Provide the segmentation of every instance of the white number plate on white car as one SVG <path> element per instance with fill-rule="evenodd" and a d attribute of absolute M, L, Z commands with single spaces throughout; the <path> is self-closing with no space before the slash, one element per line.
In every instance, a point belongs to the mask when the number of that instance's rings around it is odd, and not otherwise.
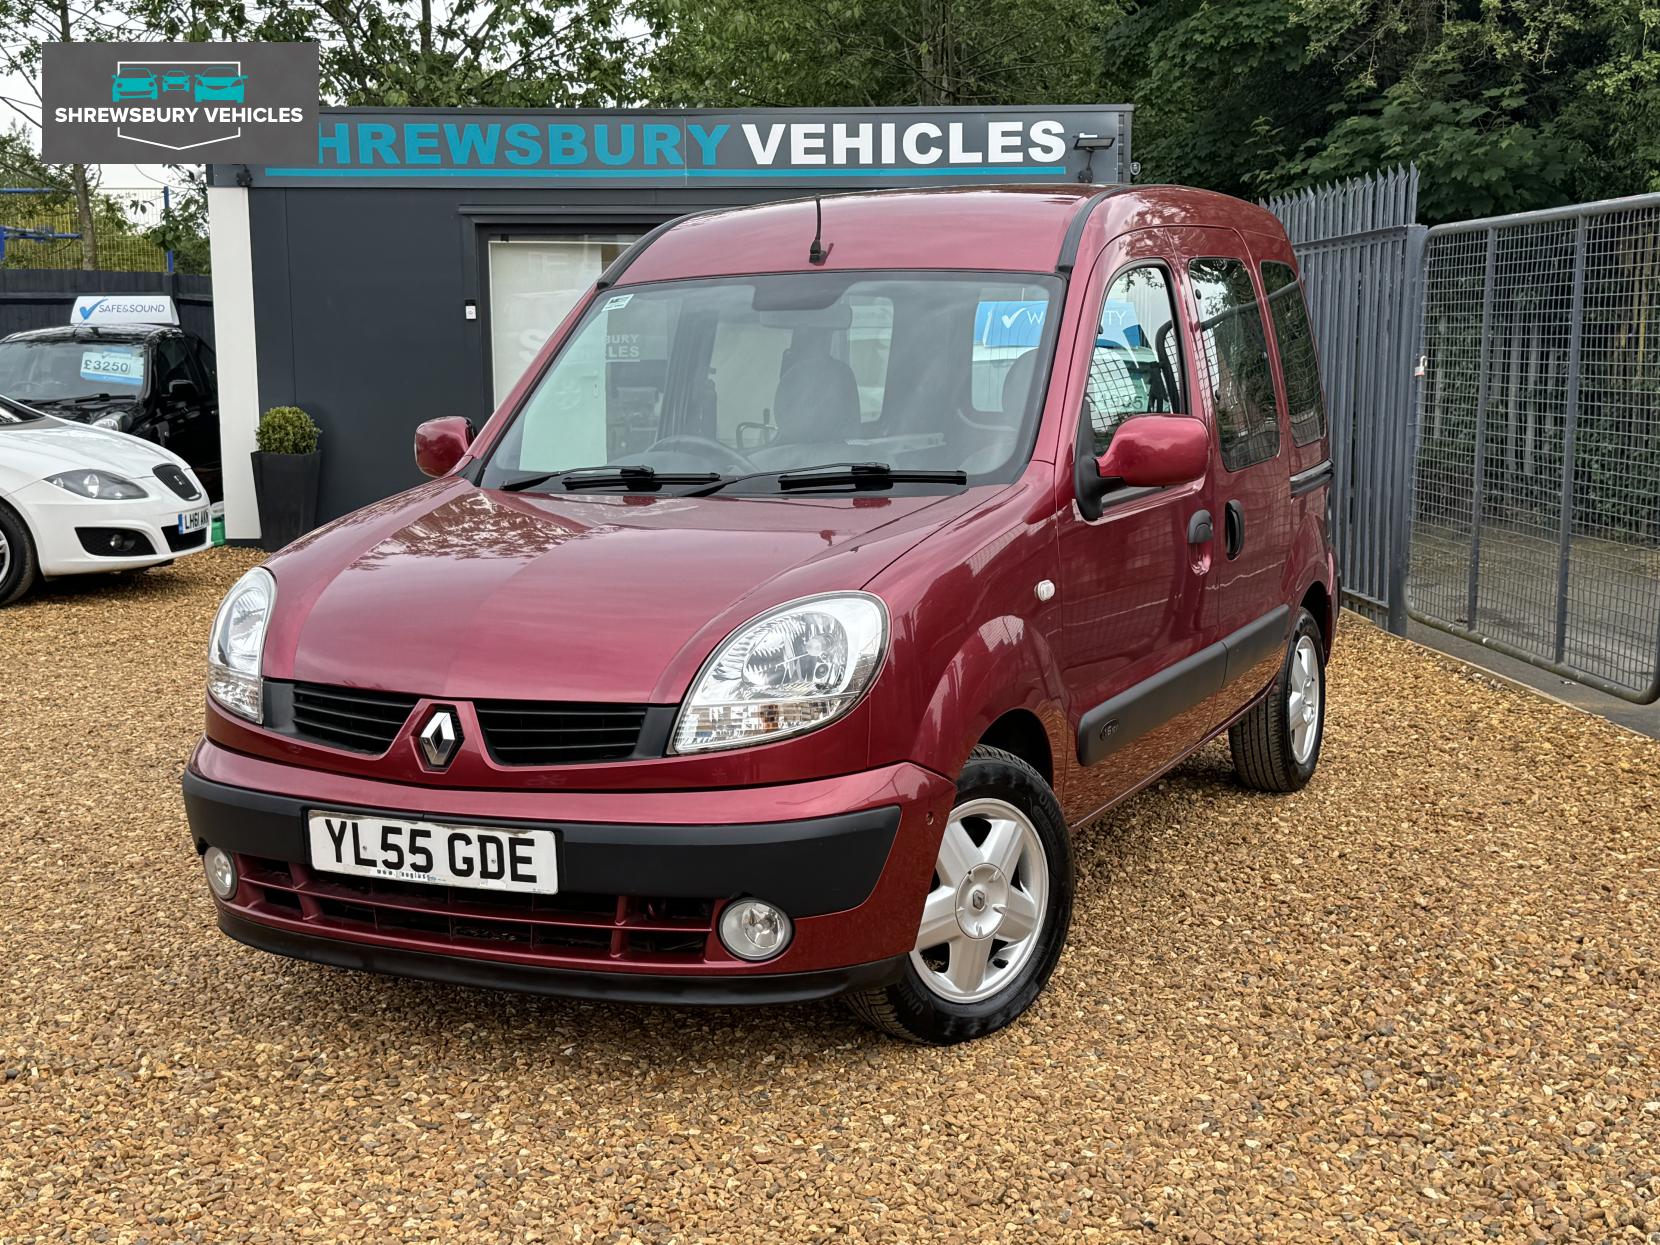
<path fill-rule="evenodd" d="M 201 530 L 208 525 L 210 512 L 206 507 L 200 509 L 181 513 L 178 518 L 178 530 L 180 534 L 186 534 Z"/>
<path fill-rule="evenodd" d="M 317 870 L 401 881 L 470 888 L 552 894 L 558 890 L 556 836 L 550 831 L 525 831 L 390 819 L 347 813 L 312 811 L 307 815 L 311 863 Z"/>

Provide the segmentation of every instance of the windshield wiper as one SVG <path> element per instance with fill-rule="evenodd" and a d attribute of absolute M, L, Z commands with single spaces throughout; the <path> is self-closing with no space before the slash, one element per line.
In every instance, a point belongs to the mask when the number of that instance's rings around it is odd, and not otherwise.
<path fill-rule="evenodd" d="M 653 489 L 666 485 L 694 484 L 709 484 L 722 478 L 716 473 L 660 473 L 647 464 L 597 466 L 534 474 L 505 482 L 498 486 L 502 491 L 524 491 L 554 480 L 560 480 L 568 490 L 615 487 Z"/>
<path fill-rule="evenodd" d="M 967 473 L 960 469 L 945 470 L 896 468 L 886 463 L 868 462 L 784 471 L 777 476 L 780 491 L 794 490 L 832 485 L 851 485 L 857 487 L 882 487 L 901 482 L 967 484 Z"/>
<path fill-rule="evenodd" d="M 685 496 L 709 496 L 737 483 L 766 478 L 777 478 L 781 490 L 798 489 L 823 485 L 859 485 L 882 486 L 896 482 L 936 482 L 962 484 L 967 482 L 966 473 L 960 470 L 930 470 L 895 468 L 884 463 L 834 462 L 799 468 L 777 469 L 720 477 L 708 487 L 693 490 Z"/>

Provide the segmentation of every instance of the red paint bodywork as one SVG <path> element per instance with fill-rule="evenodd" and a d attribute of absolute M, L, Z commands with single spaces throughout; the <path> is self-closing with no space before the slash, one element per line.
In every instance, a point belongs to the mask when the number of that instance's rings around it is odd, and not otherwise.
<path fill-rule="evenodd" d="M 1219 254 L 1296 263 L 1277 220 L 1253 205 L 1207 192 L 1147 186 L 1101 198 L 1081 227 L 1033 455 L 1016 481 L 927 496 L 555 495 L 481 490 L 456 472 L 493 444 L 597 292 L 581 300 L 449 473 L 326 525 L 268 561 L 279 590 L 265 649 L 265 676 L 403 692 L 462 705 L 464 744 L 448 771 L 436 775 L 419 763 L 408 724 L 387 755 L 375 759 L 289 738 L 239 720 L 208 701 L 206 736 L 190 764 L 207 779 L 334 805 L 408 811 L 426 816 L 703 825 L 782 820 L 898 804 L 904 819 L 878 889 L 857 909 L 803 920 L 790 950 L 765 965 L 744 965 L 713 949 L 702 973 L 784 973 L 866 962 L 910 950 L 957 773 L 974 745 L 1011 714 L 1041 730 L 1056 791 L 1070 824 L 1082 824 L 1164 772 L 1247 709 L 1271 682 L 1278 657 L 1091 768 L 1077 762 L 1076 733 L 1081 714 L 1277 605 L 1337 599 L 1323 488 L 1291 498 L 1288 476 L 1326 457 L 1325 442 L 1295 448 L 1285 424 L 1283 383 L 1274 357 L 1282 423 L 1281 454 L 1252 473 L 1224 473 L 1203 385 L 1191 417 L 1138 417 L 1150 435 L 1115 440 L 1102 470 L 1177 475 L 1179 483 L 1085 521 L 1073 499 L 1075 435 L 1101 296 L 1119 266 L 1155 257 L 1170 262 L 1189 377 L 1196 375 L 1194 303 L 1184 277 L 1188 258 Z M 882 672 L 859 707 L 818 732 L 774 743 L 690 756 L 539 768 L 495 765 L 465 715 L 471 697 L 678 704 L 709 653 L 737 626 L 762 610 L 807 594 L 858 589 L 881 596 L 891 615 L 891 644 Z M 1073 219 L 1099 187 L 1029 187 L 828 196 L 823 205 L 828 269 L 935 268 L 1052 272 Z M 810 200 L 700 215 L 669 230 L 633 261 L 616 286 L 729 273 L 806 271 L 815 208 Z M 1187 546 L 1190 514 L 1209 508 L 1220 539 L 1224 501 L 1245 494 L 1257 559 L 1224 566 L 1220 549 Z M 423 469 L 449 455 L 460 432 L 446 419 L 422 426 Z M 1133 457 L 1180 456 L 1181 472 Z M 1048 602 L 1033 591 L 1045 579 L 1059 588 Z M 1196 464 L 1191 427 L 1205 432 Z M 1329 647 L 1335 609 L 1321 617 Z"/>
<path fill-rule="evenodd" d="M 1160 487 L 1185 484 L 1203 475 L 1209 463 L 1209 432 L 1203 421 L 1192 417 L 1148 414 L 1126 420 L 1115 433 L 1106 453 L 1097 459 L 1097 472 L 1102 479 L 1119 479 L 1128 487 Z"/>
<path fill-rule="evenodd" d="M 472 438 L 471 422 L 460 416 L 450 416 L 423 422 L 417 427 L 414 440 L 414 453 L 417 466 L 426 476 L 441 477 L 454 469 L 464 456 Z"/>

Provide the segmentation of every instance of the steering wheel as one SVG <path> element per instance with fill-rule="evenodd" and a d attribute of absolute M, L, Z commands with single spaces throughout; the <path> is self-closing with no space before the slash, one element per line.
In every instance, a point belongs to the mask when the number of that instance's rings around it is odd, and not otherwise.
<path fill-rule="evenodd" d="M 646 449 L 645 453 L 649 454 L 659 450 L 672 450 L 679 449 L 707 459 L 717 457 L 730 467 L 735 467 L 738 473 L 755 472 L 758 468 L 750 459 L 738 451 L 714 439 L 694 434 L 677 434 L 659 440 Z"/>

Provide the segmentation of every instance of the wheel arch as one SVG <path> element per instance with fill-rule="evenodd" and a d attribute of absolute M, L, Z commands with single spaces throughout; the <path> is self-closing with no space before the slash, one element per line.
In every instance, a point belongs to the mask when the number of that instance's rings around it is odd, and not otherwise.
<path fill-rule="evenodd" d="M 1302 595 L 1300 605 L 1310 612 L 1320 630 L 1322 643 L 1326 657 L 1330 656 L 1333 646 L 1337 608 L 1328 586 L 1320 579 L 1316 578 L 1309 585 Z"/>
<path fill-rule="evenodd" d="M 1007 750 L 1033 766 L 1053 788 L 1058 758 L 1063 757 L 1067 739 L 1057 662 L 1040 631 L 1018 615 L 1008 614 L 990 619 L 969 634 L 956 654 L 946 663 L 919 717 L 919 733 L 912 753 L 940 774 L 959 775 L 976 745 L 985 744 Z"/>
<path fill-rule="evenodd" d="M 998 748 L 1012 754 L 1032 767 L 1052 789 L 1054 785 L 1053 748 L 1047 731 L 1040 717 L 1030 709 L 1021 707 L 1009 710 L 998 717 L 981 736 L 976 744 Z"/>

